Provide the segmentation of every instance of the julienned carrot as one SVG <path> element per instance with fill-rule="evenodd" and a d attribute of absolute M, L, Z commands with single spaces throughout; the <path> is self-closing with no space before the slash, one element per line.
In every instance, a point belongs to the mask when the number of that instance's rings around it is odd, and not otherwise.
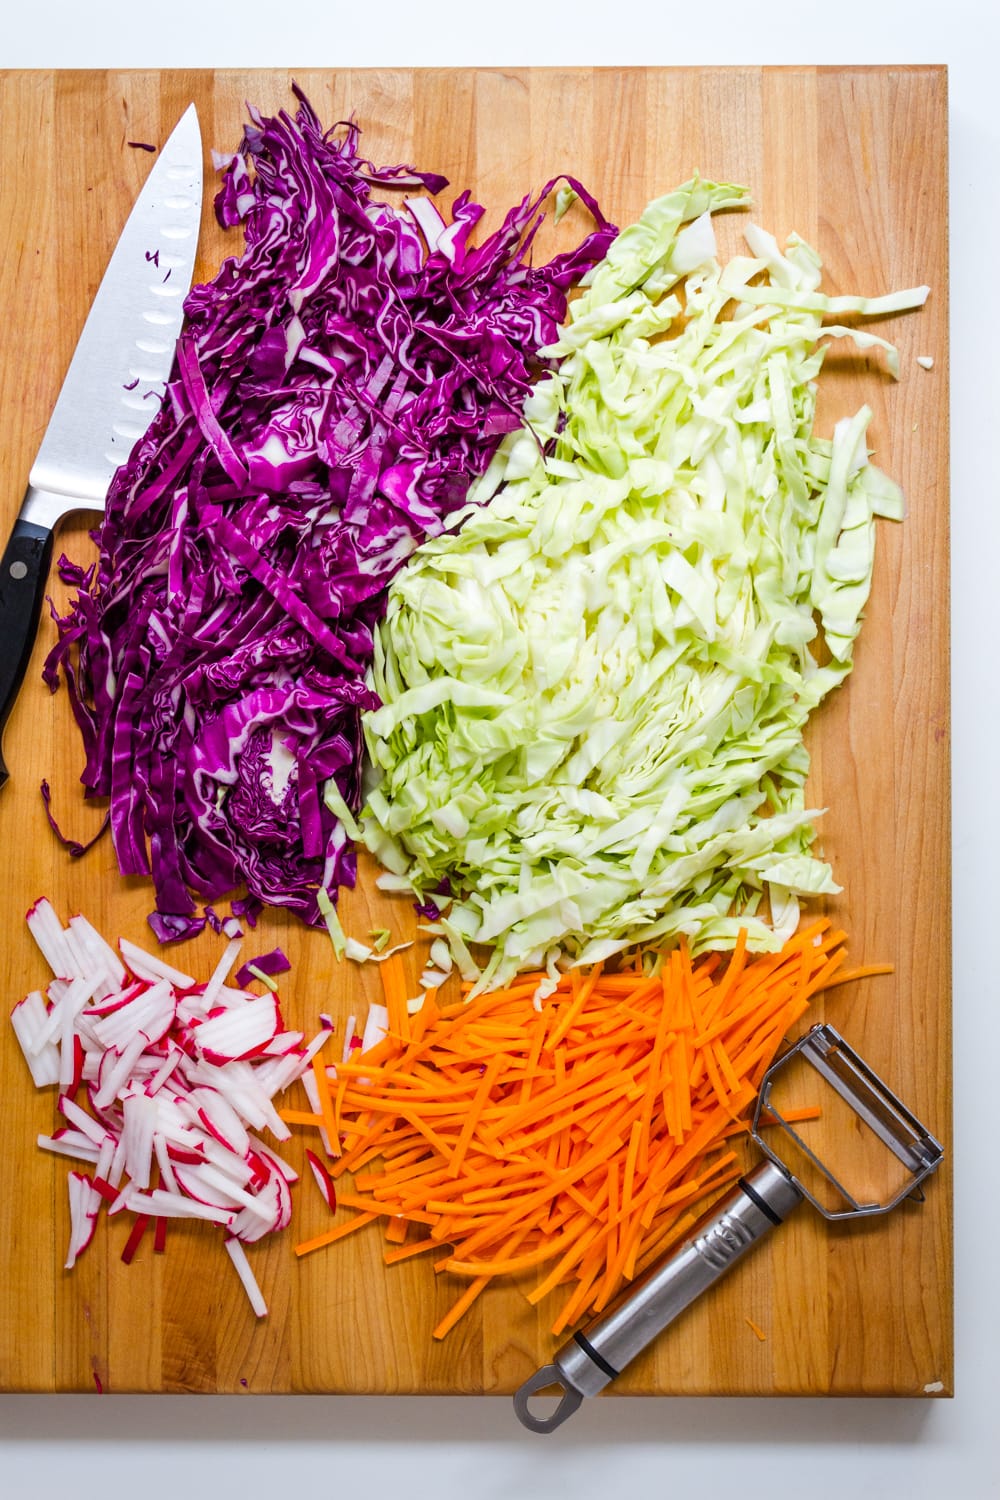
<path fill-rule="evenodd" d="M 389 1031 L 381 1043 L 335 1068 L 336 1090 L 320 1088 L 320 1112 L 283 1111 L 288 1122 L 324 1126 L 335 1112 L 343 1154 L 330 1165 L 333 1177 L 352 1172 L 355 1192 L 338 1194 L 339 1204 L 356 1215 L 296 1249 L 303 1255 L 379 1217 L 387 1224 L 387 1264 L 436 1248 L 435 1269 L 467 1279 L 468 1287 L 433 1332 L 442 1338 L 491 1281 L 502 1276 L 535 1279 L 527 1294 L 536 1303 L 561 1286 L 566 1295 L 551 1324 L 554 1333 L 607 1304 L 617 1291 L 689 1228 L 699 1204 L 736 1178 L 743 1167 L 729 1143 L 742 1132 L 765 1071 L 818 990 L 840 982 L 845 936 L 822 919 L 795 936 L 777 954 L 751 955 L 742 935 L 728 961 L 716 952 L 693 959 L 683 942 L 648 973 L 639 962 L 610 974 L 601 968 L 565 974 L 538 1009 L 532 1001 L 542 975 L 521 976 L 511 988 L 444 1005 L 435 998 L 409 1017 L 402 968 L 382 965 Z M 868 966 L 854 974 L 884 972 L 883 966 Z"/>
<path fill-rule="evenodd" d="M 490 1279 L 489 1275 L 482 1275 L 472 1280 L 467 1288 L 452 1306 L 449 1311 L 433 1330 L 433 1337 L 440 1339 L 445 1336 L 487 1285 Z"/>
<path fill-rule="evenodd" d="M 344 1237 L 348 1234 L 372 1221 L 377 1217 L 376 1213 L 359 1212 L 353 1219 L 341 1223 L 311 1240 L 302 1243 L 296 1246 L 296 1254 L 301 1256 L 311 1251 L 328 1245 Z"/>
<path fill-rule="evenodd" d="M 408 1221 L 394 1215 L 388 1221 L 385 1231 L 385 1237 L 390 1243 L 398 1245 L 405 1243 L 408 1231 Z"/>
<path fill-rule="evenodd" d="M 402 961 L 398 954 L 392 954 L 380 964 L 380 973 L 388 1016 L 388 1026 L 390 1035 L 405 1042 L 409 1040 L 408 991 L 406 976 Z"/>
<path fill-rule="evenodd" d="M 318 1053 L 312 1057 L 313 1074 L 320 1103 L 322 1123 L 331 1152 L 336 1153 L 340 1136 L 339 1123 L 331 1094 L 328 1072 L 325 1064 Z"/>

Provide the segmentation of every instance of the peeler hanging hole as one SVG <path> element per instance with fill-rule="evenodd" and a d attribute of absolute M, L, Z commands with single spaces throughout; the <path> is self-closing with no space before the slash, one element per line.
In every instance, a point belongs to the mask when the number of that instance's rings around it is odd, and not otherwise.
<path fill-rule="evenodd" d="M 543 1366 L 518 1389 L 513 1399 L 516 1414 L 523 1425 L 534 1432 L 549 1433 L 561 1425 L 581 1405 L 582 1393 L 565 1383 L 557 1366 L 549 1364 Z"/>

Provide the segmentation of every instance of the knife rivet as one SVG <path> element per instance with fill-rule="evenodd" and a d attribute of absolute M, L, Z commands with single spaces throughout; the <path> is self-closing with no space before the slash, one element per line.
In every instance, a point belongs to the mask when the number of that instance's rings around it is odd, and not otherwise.
<path fill-rule="evenodd" d="M 9 572 L 10 576 L 16 580 L 22 580 L 27 574 L 28 570 L 27 565 L 23 561 L 17 560 L 10 565 Z"/>

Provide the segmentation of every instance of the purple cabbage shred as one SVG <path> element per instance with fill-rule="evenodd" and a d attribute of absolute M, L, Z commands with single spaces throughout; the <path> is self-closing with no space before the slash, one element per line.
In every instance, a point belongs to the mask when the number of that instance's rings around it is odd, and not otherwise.
<path fill-rule="evenodd" d="M 111 483 L 95 571 L 61 570 L 78 587 L 44 669 L 50 687 L 64 678 L 83 743 L 85 794 L 109 798 L 110 831 L 121 874 L 151 877 L 156 897 L 150 924 L 162 942 L 188 937 L 206 924 L 195 905 L 238 893 L 230 909 L 251 925 L 264 905 L 287 907 L 319 926 L 316 891 L 355 883 L 356 851 L 322 795 L 330 777 L 352 811 L 361 799 L 362 713 L 379 703 L 365 681 L 388 584 L 421 541 L 440 532 L 506 432 L 519 423 L 521 404 L 565 315 L 568 291 L 605 253 L 616 231 L 579 183 L 568 178 L 598 226 L 576 248 L 535 266 L 529 252 L 557 178 L 510 209 L 500 227 L 476 247 L 469 236 L 484 212 L 464 191 L 454 200 L 449 223 L 427 196 L 447 186 L 442 177 L 403 166 L 376 167 L 359 156 L 359 130 L 352 121 L 326 132 L 299 89 L 297 111 L 268 118 L 251 109 L 242 144 L 225 162 L 215 213 L 223 227 L 243 225 L 245 249 L 224 262 L 214 280 L 191 290 L 173 372 L 157 416 Z M 374 188 L 421 195 L 416 209 L 375 199 Z"/>
<path fill-rule="evenodd" d="M 43 779 L 40 785 L 40 790 L 48 823 L 59 842 L 64 846 L 72 858 L 79 858 L 95 845 L 107 830 L 110 816 L 106 814 L 97 832 L 85 844 L 63 833 L 51 810 L 51 790 L 47 780 Z"/>
<path fill-rule="evenodd" d="M 246 988 L 256 977 L 252 971 L 254 969 L 271 977 L 290 971 L 291 963 L 281 948 L 275 948 L 269 952 L 256 957 L 240 967 L 235 976 L 235 982 L 241 988 Z"/>

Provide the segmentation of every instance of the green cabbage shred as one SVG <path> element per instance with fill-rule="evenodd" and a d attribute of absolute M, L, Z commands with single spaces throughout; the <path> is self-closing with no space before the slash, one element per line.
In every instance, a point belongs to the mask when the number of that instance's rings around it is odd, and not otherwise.
<path fill-rule="evenodd" d="M 695 179 L 649 206 L 589 276 L 550 355 L 559 363 L 526 400 L 523 429 L 510 435 L 446 532 L 421 546 L 392 584 L 370 680 L 383 705 L 364 717 L 372 773 L 360 821 L 361 837 L 386 868 L 383 885 L 447 908 L 430 929 L 448 942 L 459 969 L 485 990 L 529 968 L 592 963 L 632 946 L 688 938 L 694 950 L 731 947 L 742 925 L 755 949 L 775 949 L 798 921 L 798 899 L 838 890 L 830 868 L 814 851 L 816 810 L 805 805 L 809 757 L 802 736 L 811 711 L 848 675 L 872 576 L 876 517 L 903 518 L 899 487 L 869 462 L 867 406 L 822 439 L 813 430 L 823 338 L 853 337 L 862 349 L 883 349 L 893 375 L 899 359 L 884 339 L 823 319 L 887 314 L 923 304 L 927 287 L 876 298 L 825 297 L 817 253 L 795 235 L 782 251 L 769 233 L 747 226 L 749 253 L 719 265 L 711 213 L 748 204 L 745 188 Z"/>

